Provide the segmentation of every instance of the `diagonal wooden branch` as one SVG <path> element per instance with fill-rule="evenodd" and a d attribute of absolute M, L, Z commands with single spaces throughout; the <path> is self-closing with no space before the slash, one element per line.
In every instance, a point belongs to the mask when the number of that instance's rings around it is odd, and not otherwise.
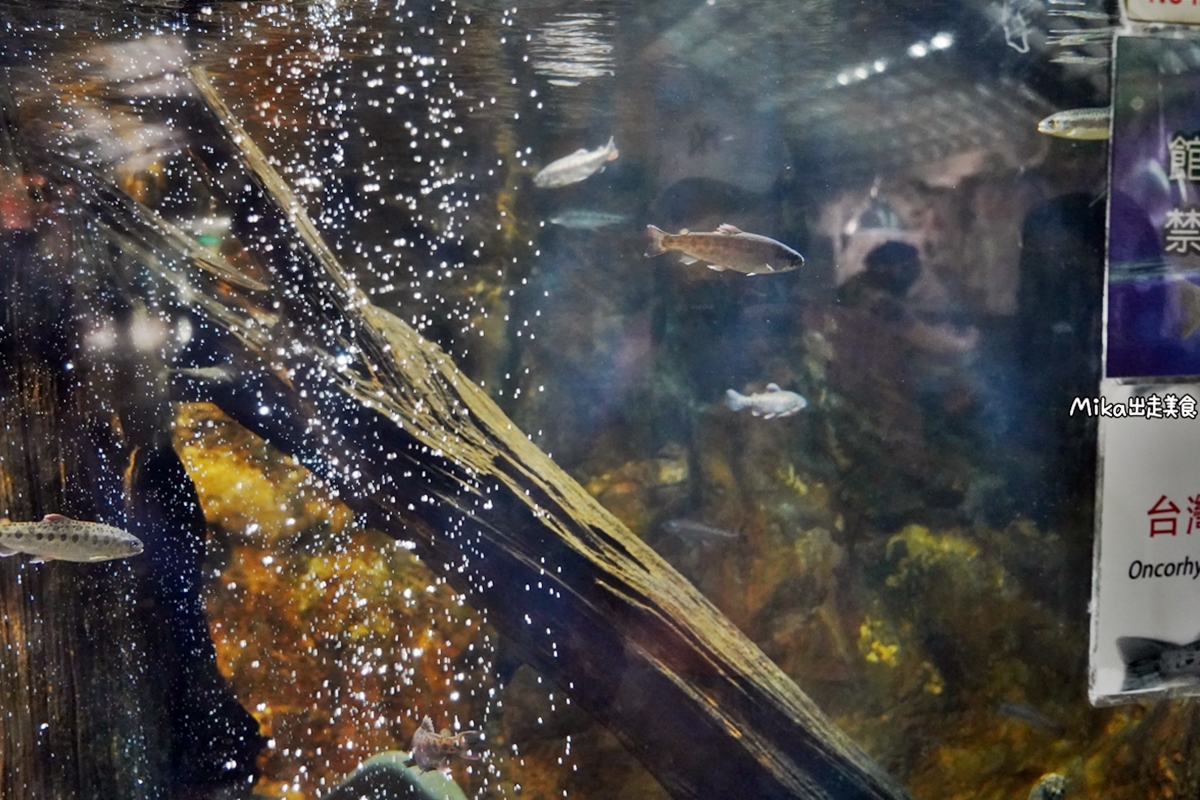
<path fill-rule="evenodd" d="M 203 155 L 213 173 L 244 168 L 257 188 L 230 198 L 241 218 L 257 220 L 242 241 L 265 235 L 277 245 L 262 256 L 268 263 L 282 318 L 260 339 L 225 337 L 223 346 L 239 368 L 241 379 L 206 386 L 207 395 L 233 417 L 312 468 L 374 525 L 397 537 L 414 540 L 426 561 L 488 610 L 490 620 L 516 643 L 519 654 L 611 729 L 676 798 L 744 797 L 900 800 L 909 796 L 840 731 L 769 659 L 683 578 L 526 438 L 481 389 L 459 372 L 449 356 L 391 313 L 372 305 L 339 265 L 299 202 L 197 68 L 192 77 L 211 114 L 198 133 L 215 142 Z"/>

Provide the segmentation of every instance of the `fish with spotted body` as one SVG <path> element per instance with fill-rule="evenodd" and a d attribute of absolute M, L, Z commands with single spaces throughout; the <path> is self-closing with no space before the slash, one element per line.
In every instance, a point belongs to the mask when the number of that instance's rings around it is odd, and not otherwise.
<path fill-rule="evenodd" d="M 456 756 L 475 761 L 479 756 L 472 751 L 483 741 L 483 734 L 477 731 L 469 730 L 455 735 L 445 728 L 440 734 L 434 730 L 433 723 L 429 716 L 425 716 L 412 738 L 410 758 L 423 773 L 435 769 L 444 770 L 448 768 Z"/>
<path fill-rule="evenodd" d="M 754 416 L 761 416 L 767 419 L 791 416 L 808 406 L 808 402 L 804 397 L 794 392 L 784 390 L 774 383 L 769 383 L 765 392 L 744 395 L 733 389 L 728 389 L 726 395 L 726 404 L 729 409 L 736 412 L 748 407 Z"/>
<path fill-rule="evenodd" d="M 143 551 L 143 543 L 135 536 L 121 529 L 100 523 L 76 520 L 57 514 L 49 514 L 39 521 L 18 521 L 0 520 L 0 558 L 23 553 L 33 556 L 32 563 L 41 563 L 53 560 L 80 562 L 95 562 L 123 558 L 139 554 Z"/>
<path fill-rule="evenodd" d="M 685 228 L 677 234 L 670 234 L 652 225 L 647 226 L 651 241 L 645 256 L 652 257 L 671 251 L 680 251 L 684 265 L 703 261 L 714 271 L 730 270 L 749 275 L 769 274 L 790 271 L 804 264 L 803 256 L 791 248 L 769 237 L 745 232 L 730 224 L 721 224 L 715 232 L 690 232 Z"/>

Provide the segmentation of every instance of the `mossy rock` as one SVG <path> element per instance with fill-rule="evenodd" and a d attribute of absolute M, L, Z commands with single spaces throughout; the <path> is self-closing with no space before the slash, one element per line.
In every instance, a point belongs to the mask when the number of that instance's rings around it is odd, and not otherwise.
<path fill-rule="evenodd" d="M 422 771 L 415 765 L 408 766 L 410 755 L 404 751 L 388 751 L 377 754 L 366 761 L 345 781 L 327 796 L 327 800 L 398 800 L 402 798 L 419 798 L 423 800 L 467 800 L 467 796 L 454 781 L 438 770 Z"/>

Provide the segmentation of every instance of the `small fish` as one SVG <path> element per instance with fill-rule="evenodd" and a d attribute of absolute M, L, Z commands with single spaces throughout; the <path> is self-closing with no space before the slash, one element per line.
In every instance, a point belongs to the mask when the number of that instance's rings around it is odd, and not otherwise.
<path fill-rule="evenodd" d="M 576 230 L 591 230 L 623 224 L 630 219 L 627 215 L 587 209 L 567 209 L 549 218 L 550 223 L 564 228 Z"/>
<path fill-rule="evenodd" d="M 742 540 L 742 534 L 690 520 L 674 519 L 662 523 L 661 530 L 665 533 L 667 538 L 674 537 L 682 541 L 699 541 L 708 542 Z"/>
<path fill-rule="evenodd" d="M 1049 60 L 1053 63 L 1076 65 L 1096 66 L 1107 63 L 1112 59 L 1106 56 L 1094 56 L 1082 55 L 1074 53 L 1063 53 L 1054 56 Z"/>
<path fill-rule="evenodd" d="M 1074 29 L 1052 30 L 1047 33 L 1047 44 L 1052 46 L 1069 47 L 1074 47 L 1106 42 L 1112 39 L 1115 32 L 1111 29 Z"/>
<path fill-rule="evenodd" d="M 569 155 L 552 162 L 535 175 L 533 181 L 536 186 L 544 188 L 556 188 L 579 182 L 604 169 L 605 164 L 618 158 L 619 154 L 615 146 L 613 136 L 605 145 L 592 151 L 581 148 Z"/>
<path fill-rule="evenodd" d="M 1115 641 L 1125 666 L 1125 675 L 1121 691 L 1155 688 L 1169 682 L 1196 683 L 1200 678 L 1200 639 L 1184 644 L 1178 644 L 1161 640 L 1138 637 L 1120 637 Z"/>
<path fill-rule="evenodd" d="M 1064 725 L 1060 722 L 1049 717 L 1028 705 L 1014 702 L 1001 702 L 997 708 L 997 713 L 1007 718 L 1018 720 L 1036 728 L 1060 734 L 1064 731 Z"/>
<path fill-rule="evenodd" d="M 1063 138 L 1086 140 L 1105 140 L 1109 138 L 1111 111 L 1110 107 L 1074 109 L 1058 112 L 1047 117 L 1038 123 L 1037 129 L 1040 133 Z"/>
<path fill-rule="evenodd" d="M 775 383 L 769 383 L 765 392 L 748 395 L 743 395 L 732 389 L 726 391 L 726 406 L 735 412 L 745 408 L 750 408 L 752 415 L 765 417 L 767 419 L 790 416 L 805 408 L 808 404 L 807 400 L 797 393 L 783 390 Z"/>
<path fill-rule="evenodd" d="M 1055 17 L 1065 17 L 1093 21 L 1110 22 L 1111 18 L 1109 14 L 1105 12 L 1071 9 L 1051 9 L 1046 12 L 1048 16 Z"/>
<path fill-rule="evenodd" d="M 422 772 L 448 768 L 455 756 L 473 760 L 480 757 L 471 751 L 483 741 L 483 734 L 472 729 L 458 734 L 451 734 L 447 728 L 440 733 L 435 732 L 432 721 L 429 716 L 424 716 L 420 726 L 414 733 L 411 746 L 411 759 Z"/>
<path fill-rule="evenodd" d="M 651 244 L 645 255 L 652 257 L 674 250 L 683 254 L 682 260 L 686 265 L 702 261 L 717 272 L 729 269 L 749 275 L 764 274 L 788 271 L 803 265 L 805 260 L 801 254 L 777 241 L 765 236 L 744 232 L 732 225 L 722 223 L 715 232 L 689 232 L 686 228 L 673 236 L 651 224 L 647 226 L 651 239 Z"/>
<path fill-rule="evenodd" d="M 31 563 L 42 563 L 52 560 L 92 562 L 123 558 L 139 554 L 143 551 L 143 543 L 136 537 L 121 529 L 100 523 L 74 520 L 58 514 L 48 514 L 40 521 L 14 522 L 6 520 L 0 521 L 0 558 L 22 553 L 34 556 Z"/>

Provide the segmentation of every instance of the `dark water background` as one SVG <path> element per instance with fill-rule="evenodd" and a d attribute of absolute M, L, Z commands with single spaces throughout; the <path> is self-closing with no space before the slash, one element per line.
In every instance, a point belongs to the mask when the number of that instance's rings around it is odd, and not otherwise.
<path fill-rule="evenodd" d="M 327 239 L 370 297 L 443 346 L 534 440 L 628 526 L 655 547 L 916 796 L 1024 797 L 1042 773 L 1061 771 L 1080 792 L 1137 798 L 1195 791 L 1195 769 L 1177 763 L 1191 720 L 1153 706 L 1096 712 L 1085 703 L 1095 426 L 1067 413 L 1074 395 L 1092 396 L 1098 379 L 1105 144 L 1040 138 L 1035 123 L 1054 110 L 1107 103 L 1107 66 L 1056 63 L 1062 55 L 1096 55 L 1104 49 L 1054 46 L 1055 30 L 1104 26 L 1049 14 L 1056 6 L 1032 2 L 533 2 L 520 4 L 409 2 L 3 5 L 2 60 L 25 127 L 102 169 L 138 200 L 218 243 L 221 211 L 189 165 L 187 127 L 155 101 L 186 62 L 205 65 L 222 95 L 301 196 Z M 296 466 L 203 405 L 179 410 L 174 442 L 197 487 L 210 529 L 204 600 L 220 669 L 269 742 L 257 765 L 261 794 L 320 797 L 374 750 L 406 748 L 422 713 L 489 732 L 490 756 L 454 776 L 476 796 L 664 797 L 664 792 L 610 736 L 568 705 L 569 692 L 511 664 L 470 605 L 403 552 L 389 553 Z M 806 266 L 789 274 L 748 277 L 646 256 L 645 225 L 713 231 L 722 222 L 777 239 L 805 254 Z M 561 189 L 536 189 L 531 177 L 551 160 L 614 138 L 621 155 L 600 173 Z M 725 390 L 760 391 L 770 382 L 806 397 L 807 409 L 768 421 L 724 408 Z M 622 221 L 589 230 L 550 222 L 569 211 L 617 214 Z M 679 518 L 737 534 L 690 538 L 662 525 Z M 903 259 L 868 257 L 887 241 L 910 245 Z"/>

